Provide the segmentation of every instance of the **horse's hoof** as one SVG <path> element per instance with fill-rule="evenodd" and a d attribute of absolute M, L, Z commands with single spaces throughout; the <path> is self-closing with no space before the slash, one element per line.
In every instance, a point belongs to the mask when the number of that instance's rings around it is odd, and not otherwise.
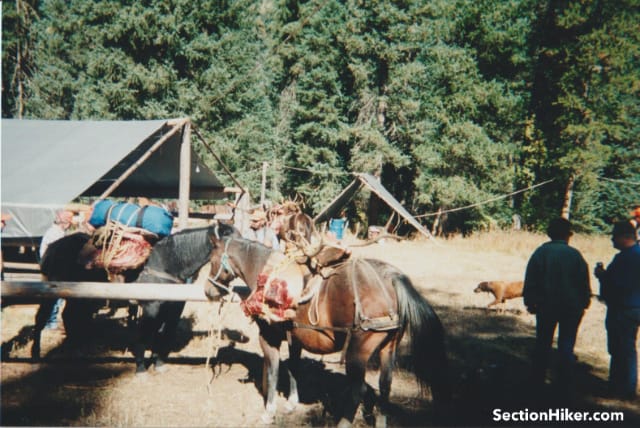
<path fill-rule="evenodd" d="M 162 364 L 160 365 L 155 365 L 154 367 L 154 371 L 157 373 L 164 373 L 168 371 L 169 369 L 166 364 Z"/>
<path fill-rule="evenodd" d="M 352 423 L 348 420 L 345 418 L 341 418 L 337 426 L 337 428 L 348 428 L 352 427 Z"/>
<path fill-rule="evenodd" d="M 286 401 L 284 408 L 285 412 L 290 413 L 294 411 L 297 405 L 297 402 Z"/>
<path fill-rule="evenodd" d="M 375 425 L 376 421 L 375 415 L 371 412 L 363 412 L 363 417 L 365 421 L 368 425 L 373 426 Z"/>
<path fill-rule="evenodd" d="M 286 406 L 288 406 L 288 411 L 290 411 L 294 409 L 299 403 L 299 396 L 297 392 L 298 391 L 291 393 L 290 393 L 288 397 Z"/>
<path fill-rule="evenodd" d="M 147 374 L 147 370 L 143 363 L 142 365 L 136 366 L 136 377 L 141 376 L 143 376 Z"/>
<path fill-rule="evenodd" d="M 381 415 L 381 414 L 377 416 L 375 422 L 375 427 L 378 428 L 386 428 L 387 426 L 387 419 L 386 415 Z"/>
<path fill-rule="evenodd" d="M 274 421 L 274 414 L 268 412 L 264 412 L 261 416 L 261 418 L 260 419 L 263 424 L 268 425 L 272 424 Z"/>
<path fill-rule="evenodd" d="M 135 373 L 135 378 L 138 379 L 148 379 L 149 377 L 149 375 L 147 371 L 143 369 L 137 369 Z"/>

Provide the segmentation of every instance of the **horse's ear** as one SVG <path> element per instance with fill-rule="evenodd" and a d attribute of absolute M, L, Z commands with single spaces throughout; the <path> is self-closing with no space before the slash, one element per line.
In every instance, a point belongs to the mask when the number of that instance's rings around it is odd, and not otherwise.
<path fill-rule="evenodd" d="M 219 227 L 220 226 L 217 222 L 214 228 L 214 235 L 216 239 L 220 240 L 220 236 Z"/>
<path fill-rule="evenodd" d="M 209 227 L 210 235 L 213 235 L 211 239 L 213 240 L 213 238 L 220 240 L 220 234 L 219 227 L 220 225 L 218 221 L 214 219 L 210 225 Z"/>

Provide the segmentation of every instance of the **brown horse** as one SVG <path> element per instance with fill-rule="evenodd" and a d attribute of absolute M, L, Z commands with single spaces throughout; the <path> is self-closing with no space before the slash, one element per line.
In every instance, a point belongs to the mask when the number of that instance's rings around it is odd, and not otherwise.
<path fill-rule="evenodd" d="M 310 242 L 315 231 L 315 226 L 311 217 L 303 213 L 297 213 L 282 218 L 278 235 L 281 240 L 288 241 L 298 242 L 299 238 L 303 238 L 305 241 Z"/>
<path fill-rule="evenodd" d="M 267 216 L 269 225 L 276 231 L 279 239 L 286 242 L 299 242 L 300 238 L 310 242 L 315 231 L 315 226 L 312 218 L 303 212 L 298 203 L 294 201 L 288 201 L 274 207 L 268 211 Z"/>
<path fill-rule="evenodd" d="M 343 400 L 344 407 L 341 413 L 339 426 L 350 426 L 360 403 L 364 399 L 365 416 L 372 416 L 375 398 L 366 394 L 365 373 L 369 359 L 377 351 L 380 359 L 379 408 L 383 413 L 388 403 L 397 347 L 406 330 L 410 332 L 412 368 L 421 386 L 430 384 L 434 401 L 448 399 L 447 362 L 444 344 L 444 331 L 439 319 L 432 308 L 413 286 L 407 276 L 391 265 L 379 260 L 352 258 L 335 266 L 330 275 L 309 281 L 307 289 L 314 288 L 313 297 L 309 297 L 310 291 L 305 289 L 306 297 L 293 306 L 295 313 L 292 319 L 280 322 L 268 321 L 261 317 L 256 317 L 260 335 L 259 339 L 264 358 L 262 389 L 265 396 L 265 413 L 262 420 L 269 422 L 273 420 L 276 410 L 275 400 L 279 366 L 279 350 L 281 343 L 289 337 L 289 407 L 298 403 L 297 381 L 301 375 L 299 363 L 302 348 L 319 355 L 342 351 L 346 363 L 346 374 L 349 385 Z M 272 259 L 274 251 L 260 244 L 243 239 L 223 237 L 212 254 L 210 283 L 205 288 L 206 295 L 217 299 L 225 290 L 225 284 L 239 276 L 255 294 L 259 278 L 264 278 L 266 262 Z M 383 415 L 377 423 L 384 423 Z M 250 295 L 244 302 L 250 301 Z"/>

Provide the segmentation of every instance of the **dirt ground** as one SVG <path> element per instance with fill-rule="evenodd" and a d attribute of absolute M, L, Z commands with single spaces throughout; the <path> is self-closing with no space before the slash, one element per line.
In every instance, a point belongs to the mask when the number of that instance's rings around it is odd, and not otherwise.
<path fill-rule="evenodd" d="M 97 314 L 94 340 L 79 347 L 66 343 L 63 332 L 45 331 L 43 338 L 43 361 L 37 362 L 30 360 L 30 337 L 36 308 L 32 305 L 13 306 L 2 309 L 1 426 L 106 426 L 147 427 L 182 426 L 247 427 L 259 426 L 263 406 L 260 391 L 262 361 L 257 339 L 257 327 L 243 315 L 237 303 L 230 303 L 220 321 L 217 303 L 188 302 L 181 322 L 179 338 L 166 373 L 151 372 L 146 378 L 135 377 L 131 353 L 126 349 L 131 336 L 125 325 L 125 312 L 122 308 L 113 316 Z M 435 412 L 428 393 L 421 396 L 413 375 L 401 366 L 394 374 L 391 396 L 392 404 L 388 426 L 503 426 L 515 424 L 493 421 L 493 409 L 514 410 L 560 408 L 598 412 L 622 411 L 625 421 L 611 423 L 618 426 L 640 426 L 640 406 L 638 402 L 623 402 L 607 398 L 608 358 L 604 325 L 605 307 L 594 298 L 582 323 L 576 348 L 579 363 L 574 397 L 556 396 L 552 385 L 542 401 L 534 401 L 526 383 L 534 337 L 535 317 L 526 313 L 521 299 L 509 301 L 502 312 L 487 310 L 486 306 L 492 299 L 485 293 L 472 293 L 478 282 L 486 280 L 517 280 L 522 278 L 528 256 L 545 238 L 541 236 L 488 246 L 469 240 L 385 242 L 353 249 L 356 255 L 375 257 L 392 263 L 407 273 L 419 290 L 435 308 L 445 327 L 451 368 L 450 376 L 454 395 L 451 407 L 443 412 Z M 336 354 L 321 357 L 303 352 L 304 378 L 300 380 L 301 405 L 289 414 L 284 411 L 284 394 L 279 397 L 279 412 L 274 426 L 331 426 L 340 404 L 340 392 L 344 385 L 343 369 Z M 614 253 L 607 238 L 594 243 L 585 243 L 583 253 L 591 266 L 600 260 L 608 262 Z M 218 343 L 208 332 L 213 325 L 223 325 L 223 341 Z M 205 364 L 217 342 L 221 347 L 215 366 Z M 367 376 L 368 384 L 377 391 L 376 373 L 372 370 Z M 368 425 L 359 413 L 353 424 L 359 428 Z M 282 358 L 286 361 L 287 351 L 282 346 Z"/>

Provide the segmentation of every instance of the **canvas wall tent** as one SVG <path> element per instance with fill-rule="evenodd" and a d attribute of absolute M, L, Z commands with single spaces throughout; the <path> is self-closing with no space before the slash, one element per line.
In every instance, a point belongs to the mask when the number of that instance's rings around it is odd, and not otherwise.
<path fill-rule="evenodd" d="M 417 221 L 387 190 L 380 182 L 377 178 L 370 174 L 362 173 L 354 173 L 355 177 L 353 181 L 330 203 L 313 219 L 315 223 L 327 221 L 338 213 L 340 209 L 348 203 L 358 191 L 365 187 L 372 191 L 392 209 L 396 212 L 417 230 L 424 235 L 431 239 L 433 237 L 430 232 Z"/>
<path fill-rule="evenodd" d="M 196 155 L 191 146 L 191 122 L 187 119 L 136 121 L 63 121 L 3 119 L 1 123 L 1 191 L 0 198 L 2 212 L 13 216 L 2 233 L 3 239 L 40 237 L 52 223 L 54 212 L 80 196 L 100 198 L 122 196 L 144 196 L 154 198 L 177 198 L 179 202 L 179 216 L 181 225 L 186 225 L 189 199 L 219 199 L 225 196 L 225 186 Z"/>

